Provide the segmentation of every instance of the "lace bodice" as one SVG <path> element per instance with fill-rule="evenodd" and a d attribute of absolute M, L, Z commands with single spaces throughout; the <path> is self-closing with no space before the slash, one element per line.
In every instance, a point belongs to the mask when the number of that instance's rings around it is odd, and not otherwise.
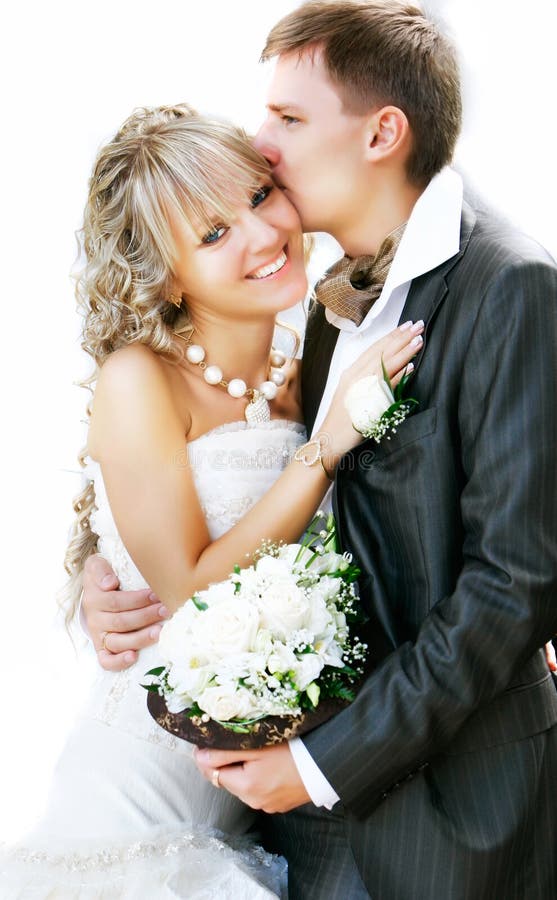
<path fill-rule="evenodd" d="M 280 420 L 273 421 L 252 425 L 244 421 L 224 424 L 188 443 L 178 464 L 191 465 L 196 487 L 211 537 L 214 541 L 235 524 L 270 488 L 305 439 L 305 428 L 299 423 Z M 158 663 L 157 646 L 142 650 L 135 665 L 121 673 L 101 673 L 86 713 L 104 722 L 137 733 L 138 727 L 143 737 L 175 749 L 189 746 L 161 730 L 147 715 L 145 693 L 139 686 L 146 671 Z M 91 527 L 99 535 L 99 552 L 111 565 L 120 580 L 121 588 L 131 590 L 145 587 L 146 583 L 127 551 L 119 534 L 111 511 L 99 464 L 90 460 L 84 474 L 94 482 L 96 509 L 91 517 Z"/>

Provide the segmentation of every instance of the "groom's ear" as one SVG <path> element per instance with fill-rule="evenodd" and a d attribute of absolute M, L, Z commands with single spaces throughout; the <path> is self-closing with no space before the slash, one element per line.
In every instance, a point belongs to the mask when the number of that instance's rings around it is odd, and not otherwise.
<path fill-rule="evenodd" d="M 371 162 L 380 162 L 396 155 L 401 154 L 405 157 L 409 149 L 411 141 L 411 129 L 406 115 L 401 109 L 395 106 L 385 106 L 371 114 L 368 120 L 368 126 L 366 134 L 366 158 Z"/>

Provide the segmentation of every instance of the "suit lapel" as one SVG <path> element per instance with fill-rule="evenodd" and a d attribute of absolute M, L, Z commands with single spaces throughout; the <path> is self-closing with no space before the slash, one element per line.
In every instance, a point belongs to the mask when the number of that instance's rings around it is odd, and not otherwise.
<path fill-rule="evenodd" d="M 400 318 L 399 323 L 409 320 L 417 321 L 422 318 L 425 322 L 424 341 L 422 350 L 414 361 L 414 374 L 417 372 L 427 345 L 428 332 L 437 310 L 444 299 L 448 291 L 447 277 L 449 273 L 460 260 L 465 252 L 476 220 L 475 214 L 469 205 L 464 201 L 462 212 L 459 252 L 432 271 L 428 272 L 413 280 Z"/>
<path fill-rule="evenodd" d="M 339 334 L 339 330 L 328 322 L 325 315 L 325 307 L 321 304 L 314 301 L 309 314 L 302 361 L 302 396 L 304 420 L 309 435 L 312 431 L 326 383 L 333 353 Z"/>

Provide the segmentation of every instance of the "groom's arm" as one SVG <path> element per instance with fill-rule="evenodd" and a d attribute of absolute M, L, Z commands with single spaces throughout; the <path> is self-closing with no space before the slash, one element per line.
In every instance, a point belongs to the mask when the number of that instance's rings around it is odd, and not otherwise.
<path fill-rule="evenodd" d="M 341 714 L 303 739 L 307 749 L 344 804 L 358 815 L 367 815 L 393 785 L 400 782 L 447 745 L 470 715 L 505 689 L 516 672 L 557 631 L 557 466 L 554 459 L 557 442 L 557 270 L 543 263 L 520 263 L 504 269 L 485 296 L 475 324 L 462 377 L 459 406 L 461 462 L 468 479 L 460 501 L 465 534 L 462 549 L 464 564 L 454 592 L 436 605 L 424 621 L 414 644 L 406 643 L 388 657 L 369 678 L 355 702 Z"/>
<path fill-rule="evenodd" d="M 150 589 L 131 591 L 119 591 L 119 581 L 107 561 L 99 555 L 92 555 L 86 560 L 83 575 L 83 592 L 81 608 L 81 615 L 85 628 L 97 653 L 99 664 L 107 670 L 119 671 L 136 662 L 138 649 L 157 643 L 162 623 L 169 613 Z"/>

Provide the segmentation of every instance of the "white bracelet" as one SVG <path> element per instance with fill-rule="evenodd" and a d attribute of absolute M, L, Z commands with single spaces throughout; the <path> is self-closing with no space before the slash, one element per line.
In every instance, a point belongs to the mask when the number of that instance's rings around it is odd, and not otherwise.
<path fill-rule="evenodd" d="M 307 467 L 311 467 L 319 461 L 327 478 L 331 481 L 335 480 L 326 469 L 323 459 L 323 443 L 326 439 L 319 434 L 318 436 L 299 447 L 294 454 L 294 460 L 302 463 Z M 310 448 L 314 448 L 314 453 L 309 457 L 305 454 Z"/>

